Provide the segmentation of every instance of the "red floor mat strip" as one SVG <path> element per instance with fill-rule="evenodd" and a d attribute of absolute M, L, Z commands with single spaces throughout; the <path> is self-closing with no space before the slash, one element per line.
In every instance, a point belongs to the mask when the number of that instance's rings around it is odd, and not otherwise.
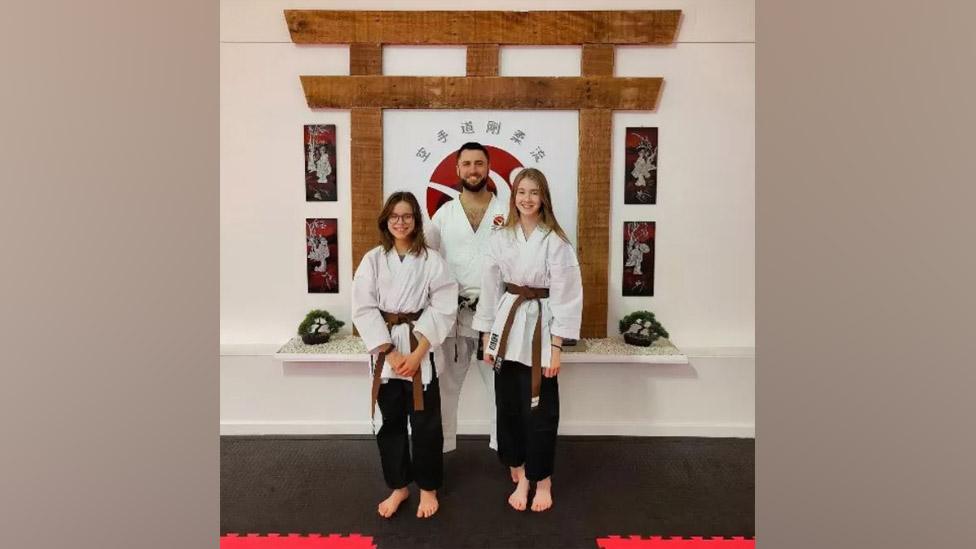
<path fill-rule="evenodd" d="M 283 535 L 272 533 L 266 535 L 248 534 L 243 536 L 236 534 L 230 533 L 220 537 L 220 549 L 377 549 L 372 537 L 353 534 L 345 536 L 334 534 L 324 536 L 320 534 L 310 534 L 306 535 L 294 534 Z"/>
<path fill-rule="evenodd" d="M 714 537 L 710 538 L 697 537 L 685 538 L 670 538 L 656 537 L 642 538 L 638 536 L 623 537 L 619 536 L 609 536 L 605 538 L 597 538 L 597 545 L 602 549 L 755 549 L 755 540 L 741 537 L 723 538 Z"/>
<path fill-rule="evenodd" d="M 220 549 L 377 549 L 372 537 L 353 534 L 346 536 L 335 534 L 328 535 L 314 534 L 303 535 L 297 534 L 282 535 L 274 533 L 265 535 L 253 534 L 240 535 L 231 533 L 220 537 Z M 671 538 L 655 537 L 643 538 L 639 536 L 609 536 L 595 540 L 599 549 L 755 549 L 755 540 L 739 537 L 725 538 L 711 537 Z"/>

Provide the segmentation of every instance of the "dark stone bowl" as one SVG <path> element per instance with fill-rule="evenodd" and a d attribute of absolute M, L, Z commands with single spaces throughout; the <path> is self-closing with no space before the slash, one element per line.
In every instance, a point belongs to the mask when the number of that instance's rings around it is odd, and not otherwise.
<path fill-rule="evenodd" d="M 302 340 L 305 344 L 310 345 L 322 344 L 328 342 L 330 338 L 331 334 L 314 333 L 310 334 L 302 334 L 301 336 Z"/>
<path fill-rule="evenodd" d="M 625 342 L 630 345 L 646 347 L 651 345 L 656 338 L 653 338 L 649 336 L 641 335 L 630 333 L 625 333 L 624 338 Z"/>

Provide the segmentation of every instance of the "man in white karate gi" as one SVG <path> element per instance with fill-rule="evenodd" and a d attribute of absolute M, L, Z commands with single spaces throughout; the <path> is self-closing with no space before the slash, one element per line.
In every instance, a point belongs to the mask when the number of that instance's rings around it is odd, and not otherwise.
<path fill-rule="evenodd" d="M 442 254 L 459 284 L 459 309 L 455 328 L 443 344 L 444 365 L 443 372 L 439 372 L 445 454 L 456 449 L 458 398 L 469 367 L 473 364 L 486 389 L 490 422 L 489 448 L 497 450 L 496 427 L 496 416 L 493 369 L 477 357 L 480 337 L 470 326 L 479 296 L 484 257 L 488 239 L 493 230 L 500 228 L 508 214 L 509 205 L 498 199 L 487 187 L 490 171 L 488 150 L 480 143 L 470 142 L 461 146 L 456 156 L 456 171 L 463 187 L 459 197 L 441 206 L 434 215 L 429 225 L 428 242 Z"/>

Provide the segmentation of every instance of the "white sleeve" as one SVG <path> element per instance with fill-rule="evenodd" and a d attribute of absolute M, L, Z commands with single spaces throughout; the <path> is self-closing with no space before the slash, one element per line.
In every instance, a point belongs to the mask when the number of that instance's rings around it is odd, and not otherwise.
<path fill-rule="evenodd" d="M 579 339 L 583 301 L 583 293 L 580 268 L 576 255 L 571 246 L 553 233 L 551 237 L 558 241 L 551 244 L 548 253 L 547 261 L 550 277 L 550 287 L 549 306 L 553 316 L 550 328 L 551 334 L 567 339 Z"/>
<path fill-rule="evenodd" d="M 430 270 L 428 292 L 428 302 L 420 318 L 415 322 L 414 331 L 426 337 L 432 347 L 440 346 L 449 334 L 454 324 L 457 313 L 458 284 L 450 273 L 444 260 L 436 251 L 428 251 L 427 265 Z"/>
<path fill-rule="evenodd" d="M 435 222 L 433 218 L 428 222 L 424 223 L 423 230 L 426 242 L 428 247 L 438 252 L 441 252 L 441 247 L 440 224 Z M 444 209 L 442 208 L 435 213 L 435 217 Z"/>
<path fill-rule="evenodd" d="M 376 275 L 373 264 L 376 253 L 367 253 L 363 258 L 354 276 L 353 282 L 352 321 L 369 352 L 374 353 L 377 348 L 385 344 L 392 344 L 390 333 L 382 316 L 378 302 Z"/>
<path fill-rule="evenodd" d="M 504 288 L 500 267 L 494 252 L 494 241 L 501 236 L 497 232 L 489 242 L 483 265 L 480 294 L 476 311 L 471 326 L 473 330 L 481 332 L 490 332 L 494 323 L 498 303 Z"/>

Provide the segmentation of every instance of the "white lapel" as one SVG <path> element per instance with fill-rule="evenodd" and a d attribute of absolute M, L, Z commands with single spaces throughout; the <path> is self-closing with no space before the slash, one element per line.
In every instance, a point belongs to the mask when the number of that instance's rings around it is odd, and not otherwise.
<path fill-rule="evenodd" d="M 517 227 L 517 235 L 519 243 L 525 244 L 532 243 L 536 243 L 543 238 L 548 229 L 538 223 L 527 238 L 525 235 L 521 223 L 516 223 Z"/>
<path fill-rule="evenodd" d="M 487 206 L 484 214 L 478 228 L 477 234 L 482 237 L 485 233 L 490 232 L 493 222 L 495 205 L 497 200 L 496 196 L 492 195 Z"/>
<path fill-rule="evenodd" d="M 401 260 L 394 246 L 386 255 L 386 261 L 391 274 L 391 292 L 392 301 L 399 305 L 402 301 L 406 293 L 412 283 L 412 262 L 415 258 L 409 253 Z"/>
<path fill-rule="evenodd" d="M 391 247 L 391 249 L 385 253 L 384 259 L 394 281 L 396 280 L 401 269 L 402 263 L 397 252 L 395 247 Z"/>

